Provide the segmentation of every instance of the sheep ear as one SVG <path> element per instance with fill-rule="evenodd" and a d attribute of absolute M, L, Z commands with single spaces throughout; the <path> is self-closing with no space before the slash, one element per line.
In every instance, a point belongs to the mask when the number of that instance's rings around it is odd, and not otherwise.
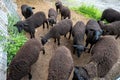
<path fill-rule="evenodd" d="M 84 49 L 88 50 L 90 48 L 84 47 Z"/>
<path fill-rule="evenodd" d="M 74 48 L 77 48 L 79 46 L 77 45 L 73 45 Z"/>
<path fill-rule="evenodd" d="M 40 38 L 43 38 L 43 36 L 40 36 Z"/>
<path fill-rule="evenodd" d="M 47 21 L 50 21 L 51 19 L 52 18 L 48 18 Z"/>
<path fill-rule="evenodd" d="M 15 26 L 17 26 L 17 24 L 12 25 Z"/>
<path fill-rule="evenodd" d="M 90 31 L 96 31 L 94 29 L 90 29 Z"/>
<path fill-rule="evenodd" d="M 48 17 L 47 21 L 51 20 L 49 19 Z"/>
<path fill-rule="evenodd" d="M 35 9 L 35 7 L 32 7 L 32 9 Z"/>
<path fill-rule="evenodd" d="M 22 24 L 25 26 L 28 26 L 28 24 L 26 23 Z"/>

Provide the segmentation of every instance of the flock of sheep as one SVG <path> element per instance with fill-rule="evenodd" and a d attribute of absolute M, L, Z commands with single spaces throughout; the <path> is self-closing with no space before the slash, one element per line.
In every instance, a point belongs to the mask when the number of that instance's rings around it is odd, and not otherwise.
<path fill-rule="evenodd" d="M 59 42 L 56 44 L 60 45 L 60 36 L 64 35 L 65 38 L 67 36 L 66 35 L 69 31 L 69 39 L 70 39 L 72 34 L 73 40 L 73 53 L 76 53 L 79 58 L 83 51 L 88 51 L 88 53 L 91 53 L 91 58 L 88 64 L 87 63 L 84 67 L 78 66 L 74 66 L 73 58 L 72 58 L 71 54 L 72 54 L 70 50 L 67 47 L 63 46 L 59 47 L 55 50 L 55 54 L 51 59 L 49 63 L 49 67 L 48 80 L 68 80 L 73 70 L 73 76 L 72 80 L 89 80 L 92 78 L 97 77 L 102 78 L 106 76 L 106 75 L 117 61 L 119 57 L 119 53 L 118 44 L 116 40 L 117 39 L 120 35 L 120 13 L 115 10 L 111 9 L 108 9 L 104 10 L 102 15 L 101 20 L 97 21 L 93 19 L 89 20 L 86 25 L 81 21 L 76 22 L 76 23 L 73 27 L 73 23 L 71 19 L 71 13 L 68 7 L 64 6 L 61 1 L 57 0 L 55 4 L 56 8 L 56 11 L 52 8 L 49 9 L 48 16 L 48 20 L 46 17 L 45 13 L 41 11 L 36 13 L 33 13 L 32 9 L 36 9 L 33 7 L 31 7 L 27 5 L 22 5 L 21 8 L 22 14 L 25 18 L 25 20 L 19 21 L 13 26 L 17 27 L 20 33 L 23 29 L 30 34 L 31 39 L 30 39 L 22 46 L 13 59 L 10 64 L 8 70 L 7 80 L 21 80 L 24 76 L 29 75 L 29 80 L 33 79 L 32 78 L 31 69 L 31 65 L 32 65 L 37 61 L 40 51 L 43 51 L 43 54 L 45 54 L 45 50 L 44 47 L 43 47 L 50 38 L 54 38 L 54 42 Z M 50 24 L 53 27 L 42 37 L 41 42 L 36 39 L 35 38 L 35 28 L 39 27 L 43 24 L 43 30 L 45 28 L 45 24 L 46 22 L 47 26 L 48 29 Z M 57 22 L 57 16 L 59 12 L 61 15 L 61 21 Z M 110 23 L 106 24 L 101 21 L 105 19 Z M 116 35 L 116 39 L 114 37 L 108 36 L 101 36 L 103 35 Z M 84 44 L 84 37 L 86 34 L 86 44 Z M 90 44 L 90 48 L 88 48 L 89 43 Z"/>

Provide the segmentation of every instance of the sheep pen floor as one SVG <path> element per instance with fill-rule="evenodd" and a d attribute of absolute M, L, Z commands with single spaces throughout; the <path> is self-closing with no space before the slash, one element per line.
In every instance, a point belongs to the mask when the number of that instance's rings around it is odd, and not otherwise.
<path fill-rule="evenodd" d="M 44 47 L 45 47 L 45 50 L 46 52 L 44 56 L 41 51 L 41 55 L 40 53 L 39 58 L 38 60 L 32 67 L 31 74 L 32 72 L 32 80 L 47 80 L 48 74 L 48 72 L 49 62 L 51 58 L 54 53 L 54 51 L 58 46 L 59 45 L 55 44 L 53 39 L 50 39 L 49 42 L 46 43 Z M 34 13 L 40 11 L 44 11 L 47 17 L 49 16 L 47 16 L 49 8 L 54 8 L 55 10 L 55 6 L 54 3 L 45 1 L 46 0 L 41 1 L 43 0 L 15 0 L 17 1 L 18 9 L 18 13 L 23 21 L 23 19 L 24 19 L 21 13 L 21 5 L 23 4 L 27 4 L 36 8 L 34 10 L 33 9 Z M 68 47 L 71 51 L 72 55 L 74 61 L 74 65 L 83 66 L 87 63 L 89 62 L 90 58 L 90 54 L 88 53 L 83 53 L 79 59 L 76 55 L 77 54 L 73 54 L 72 51 L 73 53 L 72 49 L 73 51 L 72 44 L 72 37 L 69 41 L 68 36 L 67 34 L 67 38 L 66 38 L 62 36 L 61 39 L 61 44 L 60 46 L 64 45 Z M 88 20 L 89 19 L 82 16 L 83 15 L 78 14 L 73 11 L 71 11 L 71 15 L 72 15 L 71 19 L 72 19 L 74 25 L 78 20 L 79 22 L 79 20 L 84 22 L 86 25 L 86 23 Z M 44 30 L 42 27 L 42 26 L 36 29 L 35 37 L 40 40 L 40 36 L 44 36 L 50 29 L 45 28 Z M 22 79 L 23 80 L 28 80 L 28 76 L 27 76 Z M 60 13 L 58 16 L 58 21 L 60 21 Z M 26 35 L 29 39 L 29 34 L 27 33 L 26 34 Z M 51 26 L 48 27 L 51 28 Z M 72 80 L 71 78 L 70 80 Z"/>

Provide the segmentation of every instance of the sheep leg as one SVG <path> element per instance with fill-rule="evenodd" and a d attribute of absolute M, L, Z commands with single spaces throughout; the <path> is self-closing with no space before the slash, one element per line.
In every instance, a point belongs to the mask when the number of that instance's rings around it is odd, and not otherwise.
<path fill-rule="evenodd" d="M 62 21 L 62 17 L 61 15 L 61 19 Z"/>
<path fill-rule="evenodd" d="M 45 27 L 45 23 L 43 23 L 43 30 Z"/>
<path fill-rule="evenodd" d="M 87 41 L 85 47 L 87 47 L 89 43 Z"/>
<path fill-rule="evenodd" d="M 58 8 L 56 6 L 56 10 L 58 14 Z"/>
<path fill-rule="evenodd" d="M 104 20 L 104 19 L 103 15 L 100 20 L 100 21 Z"/>
<path fill-rule="evenodd" d="M 56 37 L 54 40 L 55 44 L 56 42 Z"/>
<path fill-rule="evenodd" d="M 60 44 L 60 37 L 57 38 L 58 43 L 58 47 Z"/>
<path fill-rule="evenodd" d="M 68 18 L 69 20 L 71 17 L 71 15 L 69 15 Z"/>
<path fill-rule="evenodd" d="M 49 25 L 47 19 L 45 22 L 47 26 L 48 30 L 49 29 Z"/>
<path fill-rule="evenodd" d="M 66 19 L 66 17 L 63 18 Z"/>
<path fill-rule="evenodd" d="M 115 39 L 116 39 L 120 36 L 118 34 Z"/>
<path fill-rule="evenodd" d="M 28 73 L 28 76 L 29 80 L 33 79 L 32 78 L 32 77 L 31 73 Z"/>
<path fill-rule="evenodd" d="M 75 47 L 73 50 L 73 54 L 75 54 Z"/>
<path fill-rule="evenodd" d="M 72 26 L 71 29 L 69 33 L 69 38 L 70 40 L 72 30 Z"/>
<path fill-rule="evenodd" d="M 92 48 L 93 44 L 91 44 L 90 49 L 89 48 L 88 52 L 89 54 Z"/>
<path fill-rule="evenodd" d="M 30 32 L 30 34 L 31 38 L 35 38 L 34 33 Z"/>
<path fill-rule="evenodd" d="M 45 49 L 43 47 L 43 51 L 42 49 L 43 52 L 43 56 L 45 53 Z"/>
<path fill-rule="evenodd" d="M 89 43 L 87 41 L 85 47 L 87 47 Z M 83 50 L 86 51 L 86 49 Z"/>
<path fill-rule="evenodd" d="M 66 34 L 63 36 L 66 37 Z"/>

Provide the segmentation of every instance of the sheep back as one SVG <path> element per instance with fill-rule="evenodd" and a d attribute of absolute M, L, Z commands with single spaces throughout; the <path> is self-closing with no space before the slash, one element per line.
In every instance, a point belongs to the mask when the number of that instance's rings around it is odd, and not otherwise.
<path fill-rule="evenodd" d="M 100 26 L 103 30 L 104 31 L 103 35 L 120 35 L 119 31 L 120 33 L 120 21 L 116 21 L 111 23 L 105 24 L 101 21 L 99 21 Z"/>
<path fill-rule="evenodd" d="M 74 44 L 78 44 L 79 46 L 79 44 L 83 45 L 84 43 L 84 41 L 85 29 L 86 28 L 84 23 L 82 21 L 78 21 L 74 26 L 72 29 L 73 42 Z"/>
<path fill-rule="evenodd" d="M 39 56 L 40 51 L 43 50 L 44 50 L 42 46 L 38 40 L 36 39 L 31 39 L 27 41 L 19 50 L 11 62 L 9 66 L 9 72 L 8 79 L 6 80 L 19 80 L 23 77 L 27 75 L 29 72 L 30 74 L 31 69 L 30 68 L 32 64 L 36 62 Z"/>
<path fill-rule="evenodd" d="M 53 28 L 51 28 L 51 30 L 44 36 L 50 36 L 48 37 L 57 38 L 61 36 L 59 35 L 64 35 L 71 31 L 72 30 L 72 26 L 73 24 L 71 20 L 69 19 L 66 19 L 62 20 L 56 24 L 55 24 Z"/>
<path fill-rule="evenodd" d="M 69 8 L 64 6 L 61 6 L 60 10 L 61 16 L 61 20 L 63 16 L 64 19 L 68 17 L 69 20 L 71 17 L 71 13 Z"/>
<path fill-rule="evenodd" d="M 46 16 L 44 12 L 40 11 L 41 12 L 38 12 L 33 15 L 27 19 L 25 21 L 26 25 L 27 23 L 29 27 L 35 27 L 36 28 L 40 26 L 45 22 L 47 21 L 47 20 Z"/>
<path fill-rule="evenodd" d="M 64 46 L 60 46 L 62 47 L 57 48 L 54 55 L 53 56 L 50 61 L 49 65 L 49 69 L 48 80 L 68 80 L 73 69 L 73 64 L 74 66 L 73 61 L 70 50 Z"/>
<path fill-rule="evenodd" d="M 104 77 L 109 71 L 112 67 L 117 61 L 119 56 L 119 52 L 118 45 L 116 44 L 118 44 L 116 40 L 112 37 L 108 36 L 104 37 L 102 37 L 94 46 L 91 52 L 92 56 L 91 60 L 97 63 L 97 71 L 98 77 Z"/>
<path fill-rule="evenodd" d="M 56 19 L 57 16 L 57 12 L 52 8 L 50 8 L 48 12 L 48 17 L 55 16 Z"/>
<path fill-rule="evenodd" d="M 72 22 L 70 19 L 66 19 L 64 20 L 63 20 L 56 24 L 54 27 L 60 34 L 61 35 L 67 34 L 67 32 L 69 32 L 72 28 L 73 23 Z"/>
<path fill-rule="evenodd" d="M 86 26 L 86 30 L 91 30 L 89 29 L 97 30 L 101 30 L 101 29 L 97 21 L 93 19 L 91 19 L 87 22 Z"/>

